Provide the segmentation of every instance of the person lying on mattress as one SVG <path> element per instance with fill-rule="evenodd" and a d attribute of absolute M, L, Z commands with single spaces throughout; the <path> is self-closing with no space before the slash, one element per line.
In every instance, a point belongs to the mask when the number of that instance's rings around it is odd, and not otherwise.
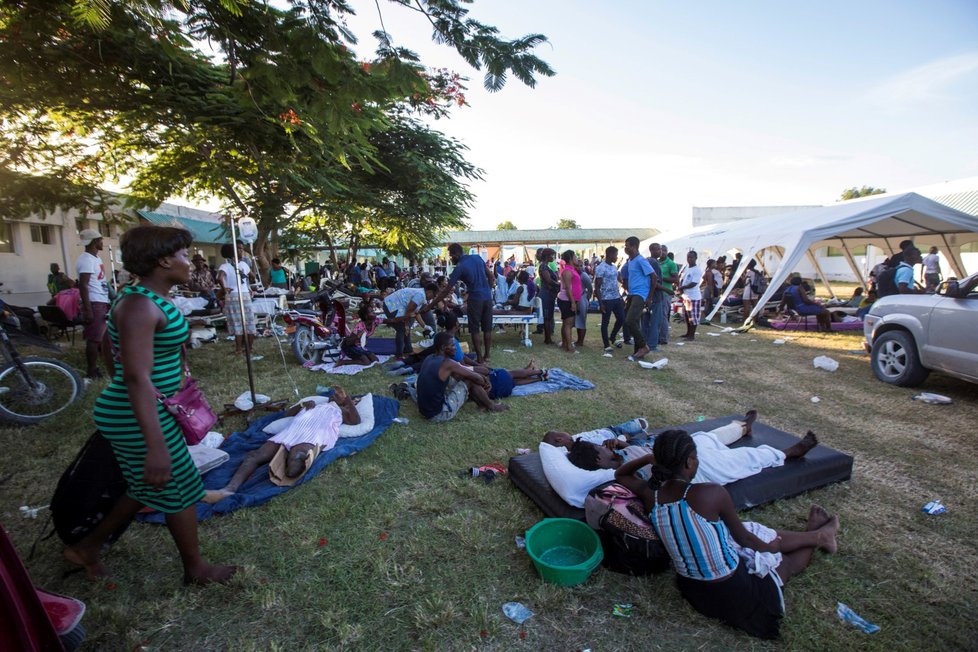
<path fill-rule="evenodd" d="M 720 620 L 753 636 L 766 639 L 777 639 L 784 610 L 782 586 L 790 578 L 801 573 L 810 564 L 815 549 L 819 548 L 831 554 L 837 552 L 838 517 L 830 515 L 819 505 L 811 505 L 805 532 L 774 530 L 755 522 L 740 522 L 728 490 L 718 484 L 700 482 L 701 449 L 690 435 L 679 429 L 661 433 L 655 440 L 651 455 L 634 460 L 619 469 L 621 474 L 632 474 L 654 457 L 654 474 L 661 482 L 646 504 L 651 523 L 670 556 L 677 573 L 677 586 L 688 603 L 703 615 Z"/>
<path fill-rule="evenodd" d="M 710 482 L 723 485 L 757 474 L 765 468 L 782 466 L 786 459 L 800 458 L 817 445 L 817 438 L 811 431 L 798 443 L 784 450 L 779 450 L 767 445 L 733 448 L 727 447 L 742 437 L 751 435 L 751 427 L 757 416 L 756 410 L 749 410 L 742 421 L 737 420 L 708 432 L 698 432 L 691 435 L 699 457 L 699 473 L 693 482 Z M 567 447 L 570 439 L 568 460 L 577 467 L 587 470 L 618 469 L 624 464 L 637 459 L 646 459 L 635 474 L 615 472 L 616 480 L 645 500 L 652 495 L 649 484 L 652 459 L 649 439 L 633 435 L 630 443 L 619 441 L 611 429 L 602 429 L 571 439 L 566 433 L 548 432 L 543 441 L 552 445 Z"/>
<path fill-rule="evenodd" d="M 243 483 L 262 465 L 271 462 L 270 477 L 275 484 L 289 486 L 293 484 L 308 470 L 318 453 L 336 445 L 341 424 L 356 425 L 360 423 L 360 416 L 355 402 L 342 387 L 337 386 L 331 400 L 318 404 L 310 400 L 292 407 L 282 416 L 294 418 L 284 430 L 272 436 L 261 447 L 248 453 L 244 460 L 223 489 L 206 490 L 203 502 L 214 503 L 234 494 Z M 284 458 L 281 465 L 274 459 L 278 456 Z"/>

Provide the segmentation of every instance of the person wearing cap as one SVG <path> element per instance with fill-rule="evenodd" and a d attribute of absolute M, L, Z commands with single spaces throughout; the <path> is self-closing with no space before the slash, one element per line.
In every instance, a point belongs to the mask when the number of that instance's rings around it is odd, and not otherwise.
<path fill-rule="evenodd" d="M 103 248 L 103 238 L 96 229 L 84 229 L 79 234 L 80 244 L 86 248 L 76 261 L 76 271 L 81 302 L 79 321 L 84 325 L 83 336 L 86 342 L 87 377 L 93 379 L 101 377 L 101 373 L 98 368 L 98 356 L 106 330 L 109 305 L 109 294 L 104 264 L 98 254 Z M 103 353 L 107 370 L 111 376 L 114 368 L 107 346 Z"/>

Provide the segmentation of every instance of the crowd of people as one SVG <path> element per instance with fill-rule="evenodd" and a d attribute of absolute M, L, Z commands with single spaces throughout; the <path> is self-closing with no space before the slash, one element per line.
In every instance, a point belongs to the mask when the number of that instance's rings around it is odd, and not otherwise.
<path fill-rule="evenodd" d="M 573 250 L 538 249 L 533 264 L 485 259 L 452 243 L 448 248 L 451 273 L 438 275 L 416 267 L 405 271 L 386 258 L 379 264 L 355 263 L 323 271 L 327 279 L 364 296 L 349 332 L 341 341 L 342 365 L 372 365 L 379 360 L 366 344 L 381 323 L 394 330 L 395 356 L 384 367 L 389 374 L 414 377 L 389 387 L 398 398 L 412 398 L 423 418 L 434 423 L 449 421 L 469 402 L 490 413 L 503 411 L 516 386 L 548 381 L 549 372 L 530 361 L 524 368 L 491 367 L 495 315 L 541 309 L 543 341 L 573 355 L 586 345 L 587 316 L 592 307 L 600 314 L 600 342 L 606 354 L 631 345 L 630 361 L 639 360 L 668 343 L 674 303 L 681 303 L 686 340 L 694 340 L 700 320 L 731 283 L 743 283 L 741 298 L 746 313 L 767 287 L 755 260 L 747 261 L 742 282 L 736 273 L 743 260 L 708 259 L 701 267 L 697 251 L 686 252 L 681 266 L 663 244 L 653 242 L 645 255 L 636 236 L 624 242 L 623 258 L 613 245 L 600 256 L 581 257 Z M 76 283 L 52 264 L 48 283 L 52 301 L 84 322 L 89 377 L 97 375 L 100 352 L 113 375 L 95 403 L 94 419 L 113 449 L 129 488 L 112 511 L 81 541 L 65 549 L 64 557 L 97 578 L 105 573 L 100 551 L 110 536 L 144 506 L 163 512 L 179 553 L 186 584 L 226 583 L 238 568 L 210 564 L 202 559 L 197 534 L 195 503 L 220 501 L 233 494 L 260 466 L 281 455 L 283 482 L 293 481 L 307 469 L 317 450 L 343 426 L 361 423 L 354 400 L 339 388 L 328 405 L 297 404 L 291 425 L 248 456 L 224 488 L 205 493 L 177 423 L 159 398 L 173 395 L 181 385 L 181 349 L 188 332 L 186 320 L 167 298 L 176 287 L 196 292 L 211 305 L 223 304 L 237 353 L 255 332 L 251 287 L 259 272 L 239 244 L 222 246 L 223 264 L 212 270 L 199 254 L 189 259 L 190 234 L 180 229 L 146 225 L 127 230 L 120 243 L 125 271 L 133 277 L 113 301 L 100 258 L 102 239 L 96 231 L 83 231 Z M 804 532 L 779 531 L 740 521 L 723 485 L 805 455 L 819 443 L 812 433 L 784 451 L 765 446 L 728 448 L 732 441 L 750 435 L 755 411 L 742 420 L 706 434 L 671 430 L 650 438 L 644 424 L 629 442 L 619 442 L 615 431 L 596 439 L 551 430 L 543 443 L 568 449 L 569 462 L 583 469 L 616 469 L 615 479 L 635 492 L 676 567 L 680 593 L 699 611 L 764 638 L 775 636 L 783 609 L 781 585 L 808 565 L 816 548 L 835 553 L 839 520 L 813 505 Z M 885 293 L 934 291 L 940 281 L 936 247 L 925 260 L 909 240 L 896 255 L 873 271 L 869 292 L 857 288 L 847 305 L 862 310 Z M 783 289 L 781 302 L 826 324 L 826 311 L 800 277 L 792 275 Z M 274 259 L 268 274 L 268 286 L 285 290 L 317 289 L 324 278 L 300 278 Z M 471 353 L 466 353 L 458 336 L 460 316 L 467 316 Z M 410 338 L 414 323 L 432 340 L 416 352 Z M 761 570 L 743 564 L 744 552 L 770 556 Z M 914 282 L 914 265 L 924 263 L 923 289 Z M 561 321 L 558 342 L 556 320 L 558 309 Z"/>

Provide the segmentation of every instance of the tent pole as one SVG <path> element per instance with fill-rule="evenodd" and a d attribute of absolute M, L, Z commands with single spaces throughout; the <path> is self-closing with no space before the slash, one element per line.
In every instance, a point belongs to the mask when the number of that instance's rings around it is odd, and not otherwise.
<path fill-rule="evenodd" d="M 965 277 L 963 262 L 960 258 L 960 246 L 955 249 L 952 249 L 944 233 L 941 235 L 945 248 L 949 264 L 959 279 Z"/>
<path fill-rule="evenodd" d="M 845 256 L 850 267 L 856 278 L 860 283 L 864 290 L 864 291 L 868 291 L 868 286 L 849 249 L 847 244 L 844 239 L 840 239 Z"/>
<path fill-rule="evenodd" d="M 811 248 L 806 249 L 806 255 L 814 267 L 820 278 L 822 283 L 833 299 L 837 298 L 822 269 L 816 258 L 812 252 Z"/>

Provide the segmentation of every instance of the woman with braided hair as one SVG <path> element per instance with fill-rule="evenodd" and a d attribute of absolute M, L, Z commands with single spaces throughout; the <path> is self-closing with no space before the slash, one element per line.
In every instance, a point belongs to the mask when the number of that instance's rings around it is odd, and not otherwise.
<path fill-rule="evenodd" d="M 691 484 L 698 467 L 696 446 L 689 434 L 681 430 L 670 430 L 659 435 L 654 442 L 652 455 L 634 460 L 621 467 L 617 475 L 631 474 L 649 463 L 654 463 L 654 473 L 661 483 L 652 496 L 652 504 L 647 506 L 652 524 L 669 554 L 677 571 L 677 584 L 682 595 L 700 613 L 719 620 L 759 638 L 776 639 L 784 609 L 782 584 L 808 567 L 816 547 L 835 554 L 839 520 L 817 505 L 811 506 L 806 531 L 773 530 L 757 523 L 740 521 L 729 494 L 723 486 L 710 483 Z"/>

